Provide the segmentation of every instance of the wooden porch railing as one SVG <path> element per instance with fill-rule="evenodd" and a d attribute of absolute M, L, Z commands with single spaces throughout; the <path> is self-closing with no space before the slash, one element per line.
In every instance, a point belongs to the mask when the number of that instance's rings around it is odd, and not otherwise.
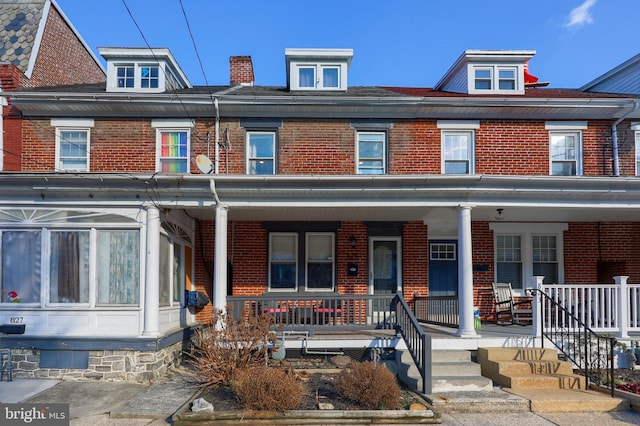
<path fill-rule="evenodd" d="M 394 312 L 390 303 L 395 295 L 338 295 L 334 293 L 318 294 L 267 294 L 259 296 L 228 296 L 227 300 L 231 308 L 231 313 L 234 319 L 240 319 L 242 315 L 259 315 L 270 314 L 274 319 L 276 324 L 286 330 L 305 330 L 376 329 L 393 329 L 396 325 Z"/>
<path fill-rule="evenodd" d="M 538 288 L 548 295 L 549 299 L 566 309 L 582 323 L 595 332 L 614 336 L 618 338 L 629 338 L 629 333 L 640 333 L 640 284 L 630 284 L 623 280 L 616 284 L 562 284 L 542 285 Z M 542 324 L 552 325 L 555 327 L 567 327 L 571 325 L 572 320 L 558 311 L 550 312 L 543 308 L 542 316 L 554 315 Z"/>

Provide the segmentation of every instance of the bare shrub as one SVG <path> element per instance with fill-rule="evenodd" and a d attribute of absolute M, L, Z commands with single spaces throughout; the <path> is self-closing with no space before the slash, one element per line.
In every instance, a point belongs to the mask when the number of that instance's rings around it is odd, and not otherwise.
<path fill-rule="evenodd" d="M 400 388 L 395 376 L 385 365 L 372 362 L 353 362 L 350 368 L 342 371 L 336 379 L 336 392 L 345 398 L 360 403 L 368 409 L 393 409 L 398 405 L 400 397 Z"/>
<path fill-rule="evenodd" d="M 244 314 L 240 316 L 241 320 L 235 320 L 231 314 L 231 307 L 227 307 L 227 311 L 217 310 L 211 323 L 204 325 L 195 332 L 192 350 L 187 353 L 188 361 L 194 368 L 198 380 L 206 386 L 213 385 L 228 386 L 232 381 L 238 369 L 266 364 L 266 349 L 268 344 L 275 342 L 276 335 L 269 330 L 274 321 L 270 315 L 262 315 L 257 317 Z"/>
<path fill-rule="evenodd" d="M 232 388 L 244 409 L 253 410 L 284 411 L 296 408 L 302 404 L 303 385 L 292 372 L 284 369 L 264 366 L 256 366 L 236 371 L 236 378 Z"/>

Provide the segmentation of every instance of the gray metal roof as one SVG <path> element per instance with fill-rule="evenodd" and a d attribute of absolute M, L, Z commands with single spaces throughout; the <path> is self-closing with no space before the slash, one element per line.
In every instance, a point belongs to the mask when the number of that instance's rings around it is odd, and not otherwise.
<path fill-rule="evenodd" d="M 590 82 L 583 86 L 581 90 L 592 92 L 600 92 L 619 93 L 640 95 L 640 54 L 638 54 Z"/>
<path fill-rule="evenodd" d="M 44 6 L 47 0 L 0 0 L 0 62 L 14 64 L 24 73 L 26 73 L 31 55 L 35 44 L 39 26 L 41 22 Z"/>

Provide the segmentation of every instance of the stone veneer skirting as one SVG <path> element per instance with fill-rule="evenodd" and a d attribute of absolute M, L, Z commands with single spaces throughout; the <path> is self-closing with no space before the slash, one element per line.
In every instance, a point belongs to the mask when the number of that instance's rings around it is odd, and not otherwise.
<path fill-rule="evenodd" d="M 87 369 L 45 368 L 40 368 L 40 357 L 38 352 L 30 349 L 12 349 L 13 373 L 13 378 L 75 380 L 89 379 L 94 380 L 115 380 L 145 382 L 158 378 L 166 374 L 170 368 L 178 366 L 182 363 L 184 345 L 182 341 L 155 351 L 115 350 L 89 350 L 89 361 Z"/>

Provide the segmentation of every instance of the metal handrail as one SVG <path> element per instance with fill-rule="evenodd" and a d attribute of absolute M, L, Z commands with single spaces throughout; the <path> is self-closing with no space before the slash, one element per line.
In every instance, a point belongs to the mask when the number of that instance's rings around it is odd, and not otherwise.
<path fill-rule="evenodd" d="M 591 329 L 568 309 L 554 300 L 551 296 L 539 289 L 534 289 L 533 293 L 540 297 L 540 317 L 542 321 L 542 348 L 548 339 L 557 349 L 581 371 L 585 378 L 585 389 L 589 389 L 589 382 L 610 390 L 613 398 L 615 389 L 614 376 L 614 348 L 617 342 L 615 338 L 610 336 L 600 336 Z M 562 324 L 561 328 L 555 324 Z"/>
<path fill-rule="evenodd" d="M 415 364 L 421 375 L 423 383 L 422 392 L 429 395 L 432 391 L 432 361 L 431 357 L 432 351 L 431 336 L 424 331 L 409 306 L 402 296 L 397 294 L 393 299 L 391 303 L 391 310 L 396 312 L 396 331 L 402 336 L 413 359 Z"/>

